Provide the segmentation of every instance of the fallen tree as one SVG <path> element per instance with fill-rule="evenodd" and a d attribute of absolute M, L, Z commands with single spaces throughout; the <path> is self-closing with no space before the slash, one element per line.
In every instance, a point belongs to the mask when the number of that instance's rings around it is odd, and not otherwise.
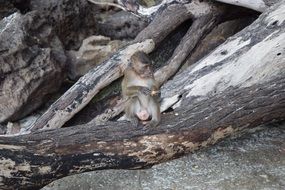
<path fill-rule="evenodd" d="M 131 126 L 126 122 L 111 122 L 106 125 L 102 126 L 85 125 L 68 128 L 56 129 L 32 133 L 33 134 L 11 137 L 0 137 L 1 159 L 0 163 L 1 169 L 1 189 L 25 189 L 39 188 L 56 179 L 69 175 L 93 170 L 112 169 L 138 169 L 151 167 L 152 165 L 176 158 L 195 150 L 217 142 L 221 139 L 233 134 L 260 124 L 282 120 L 285 116 L 284 108 L 285 104 L 285 79 L 284 75 L 260 85 L 255 85 L 245 88 L 232 89 L 225 93 L 221 93 L 202 101 L 182 107 L 176 111 L 180 115 L 168 114 L 162 117 L 162 122 L 160 127 L 146 131 L 139 128 L 135 128 Z"/>
<path fill-rule="evenodd" d="M 0 137 L 0 183 L 1 189 L 26 189 L 39 188 L 56 179 L 69 175 L 93 170 L 112 169 L 133 169 L 148 168 L 155 164 L 176 158 L 195 150 L 214 143 L 230 135 L 267 123 L 284 120 L 285 116 L 285 67 L 284 63 L 285 55 L 284 49 L 285 45 L 285 0 L 281 3 L 269 9 L 264 13 L 251 25 L 231 38 L 197 63 L 185 70 L 163 85 L 161 90 L 165 106 L 174 108 L 174 112 L 169 112 L 162 116 L 162 121 L 159 127 L 151 129 L 134 128 L 127 122 L 108 122 L 103 125 L 88 124 L 66 128 L 38 131 L 26 135 Z"/>

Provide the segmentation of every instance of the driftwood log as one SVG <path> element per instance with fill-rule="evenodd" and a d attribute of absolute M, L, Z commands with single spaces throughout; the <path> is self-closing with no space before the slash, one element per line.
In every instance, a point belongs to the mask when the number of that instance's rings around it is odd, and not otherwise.
<path fill-rule="evenodd" d="M 87 171 L 107 169 L 133 169 L 148 168 L 155 164 L 176 158 L 195 150 L 217 142 L 222 139 L 235 133 L 250 129 L 261 124 L 284 120 L 285 116 L 285 47 L 285 0 L 277 5 L 270 8 L 265 12 L 251 25 L 232 37 L 203 59 L 179 74 L 162 86 L 162 95 L 166 104 L 173 105 L 174 111 L 165 114 L 159 127 L 152 129 L 135 128 L 130 126 L 128 122 L 109 122 L 104 125 L 95 125 L 89 124 L 59 129 L 44 130 L 17 136 L 0 136 L 0 189 L 32 189 L 39 188 L 56 179 L 69 175 Z M 146 49 L 150 50 L 152 39 L 142 43 Z M 77 92 L 84 95 L 84 90 Z"/>
<path fill-rule="evenodd" d="M 127 10 L 137 15 L 142 17 L 146 17 L 152 19 L 161 9 L 162 8 L 179 2 L 180 1 L 174 0 L 162 0 L 161 3 L 155 6 L 149 7 L 145 7 L 139 4 L 134 1 L 122 0 L 118 0 L 120 8 L 124 10 Z M 236 5 L 242 7 L 248 8 L 256 11 L 261 12 L 265 11 L 265 9 L 279 1 L 280 0 L 254 0 L 256 1 L 248 0 L 215 0 L 216 2 L 220 2 L 228 4 Z M 186 4 L 192 1 L 190 0 L 184 0 L 180 2 Z M 94 3 L 97 0 L 89 0 Z"/>
<path fill-rule="evenodd" d="M 285 115 L 284 109 L 285 103 L 285 78 L 284 75 L 279 78 L 275 78 L 260 85 L 256 84 L 245 88 L 238 88 L 229 90 L 225 93 L 221 93 L 199 102 L 184 107 L 176 111 L 180 115 L 170 114 L 164 116 L 160 127 L 147 131 L 137 128 L 131 127 L 127 122 L 119 122 L 109 123 L 103 126 L 95 126 L 89 125 L 58 129 L 48 130 L 20 136 L 0 138 L 1 158 L 0 164 L 1 168 L 1 189 L 31 189 L 39 188 L 56 179 L 69 175 L 93 170 L 112 169 L 133 169 L 148 168 L 155 164 L 179 157 L 190 152 L 205 146 L 216 143 L 219 140 L 239 131 L 261 124 L 284 119 Z"/>

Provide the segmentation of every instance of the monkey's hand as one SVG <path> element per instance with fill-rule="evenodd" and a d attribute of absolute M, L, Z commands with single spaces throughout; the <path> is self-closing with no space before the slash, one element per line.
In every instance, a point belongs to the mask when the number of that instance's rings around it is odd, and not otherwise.
<path fill-rule="evenodd" d="M 151 96 L 160 96 L 161 94 L 162 93 L 158 90 L 152 90 L 151 92 Z"/>
<path fill-rule="evenodd" d="M 161 100 L 161 91 L 159 90 L 154 90 L 151 92 L 151 96 L 157 101 L 155 102 L 160 102 Z"/>

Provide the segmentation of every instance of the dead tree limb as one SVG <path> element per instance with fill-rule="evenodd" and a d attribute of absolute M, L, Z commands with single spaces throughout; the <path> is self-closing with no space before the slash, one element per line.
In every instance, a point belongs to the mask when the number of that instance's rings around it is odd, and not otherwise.
<path fill-rule="evenodd" d="M 167 64 L 156 72 L 155 74 L 155 78 L 159 85 L 161 85 L 177 72 L 177 71 L 184 62 L 187 57 L 198 43 L 204 35 L 212 29 L 218 21 L 217 16 L 218 15 L 214 16 L 213 14 L 209 14 L 199 18 L 193 21 L 193 23 L 185 35 L 182 39 L 180 43 L 175 50 L 172 56 L 169 60 Z M 220 13 L 222 12 L 221 10 Z"/>
<path fill-rule="evenodd" d="M 190 3 L 186 4 L 176 4 L 167 6 L 161 13 L 157 15 L 151 23 L 143 31 L 139 33 L 135 40 L 136 41 L 140 41 L 144 39 L 153 39 L 156 44 L 160 43 L 168 34 L 176 29 L 180 25 L 184 22 L 190 19 L 194 20 L 207 15 L 211 14 L 215 14 L 216 11 L 220 12 L 220 9 L 224 6 L 219 6 L 213 3 L 201 2 L 195 0 Z"/>
<path fill-rule="evenodd" d="M 186 4 L 191 2 L 191 0 L 178 1 L 176 0 L 162 0 L 161 3 L 155 6 L 149 7 L 145 7 L 141 5 L 136 1 L 130 2 L 131 1 L 122 0 L 118 0 L 119 3 L 122 9 L 127 10 L 133 13 L 138 16 L 143 17 L 147 17 L 151 19 L 159 12 L 160 12 L 163 7 L 166 7 L 175 4 Z M 255 1 L 249 0 L 215 0 L 215 1 L 233 5 L 235 5 L 243 7 L 254 10 L 259 12 L 263 12 L 270 6 L 274 4 L 280 0 L 253 0 Z"/>
<path fill-rule="evenodd" d="M 268 8 L 268 3 L 270 3 L 268 0 L 253 0 L 255 1 L 249 0 L 216 0 L 216 1 L 225 3 L 239 6 L 255 10 L 256 11 L 263 12 Z M 272 4 L 269 4 L 270 5 Z"/>
<path fill-rule="evenodd" d="M 264 13 L 253 23 L 240 32 L 230 38 L 208 55 L 203 58 L 195 64 L 191 66 L 178 75 L 174 77 L 172 81 L 164 85 L 161 90 L 162 96 L 165 100 L 165 104 L 164 107 L 168 108 L 167 104 L 170 105 L 178 101 L 178 97 L 184 97 L 191 98 L 193 102 L 205 98 L 216 93 L 220 93 L 225 91 L 231 87 L 243 87 L 251 85 L 254 83 L 265 81 L 269 79 L 272 75 L 285 73 L 285 56 L 284 58 L 285 36 L 284 22 L 285 16 L 285 0 L 283 2 L 275 6 Z M 179 102 L 183 104 L 183 100 Z"/>
<path fill-rule="evenodd" d="M 174 114 L 170 114 L 164 115 L 160 127 L 146 131 L 139 128 L 133 128 L 126 122 L 116 122 L 101 126 L 84 125 L 67 128 L 49 130 L 13 137 L 0 137 L 0 168 L 1 189 L 32 189 L 39 188 L 56 179 L 69 175 L 93 170 L 112 169 L 135 169 L 146 168 L 158 163 L 179 157 L 195 150 L 217 142 L 221 139 L 238 132 L 265 123 L 273 121 L 279 121 L 285 118 L 285 74 L 268 82 L 243 88 L 234 88 L 224 93 L 220 93 L 205 100 L 192 104 L 191 101 L 183 107 L 175 111 L 180 115 Z"/>
<path fill-rule="evenodd" d="M 213 28 L 218 20 L 217 17 L 210 14 L 211 15 L 206 15 L 195 20 L 183 38 L 166 65 L 160 69 L 155 73 L 155 78 L 159 85 L 161 85 L 166 82 L 169 78 L 175 74 L 186 58 L 205 34 L 208 30 Z M 124 102 L 118 102 L 118 104 L 113 107 L 108 109 L 103 113 L 95 117 L 90 123 L 95 123 L 99 124 L 108 121 L 108 120 L 117 116 L 123 111 L 125 106 Z M 162 111 L 166 111 L 163 108 Z"/>

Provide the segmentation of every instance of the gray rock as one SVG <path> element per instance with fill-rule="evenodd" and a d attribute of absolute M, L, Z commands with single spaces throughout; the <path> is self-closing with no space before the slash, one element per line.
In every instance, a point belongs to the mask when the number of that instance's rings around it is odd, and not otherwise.
<path fill-rule="evenodd" d="M 148 24 L 148 21 L 138 17 L 128 12 L 122 11 L 109 15 L 105 18 L 96 18 L 101 21 L 98 24 L 98 29 L 100 34 L 106 36 L 110 37 L 114 39 L 130 39 L 128 40 L 135 38 L 139 32 L 143 30 Z"/>
<path fill-rule="evenodd" d="M 87 0 L 30 0 L 30 9 L 39 11 L 54 28 L 65 48 L 66 49 L 77 49 L 80 45 L 81 41 L 85 38 L 95 33 L 95 18 L 96 11 L 94 11 L 93 7 L 89 4 Z"/>
<path fill-rule="evenodd" d="M 41 15 L 34 11 L 22 16 L 20 13 L 15 13 L 5 18 L 0 21 L 0 105 L 0 122 L 8 121 L 13 121 L 23 117 L 30 113 L 42 104 L 47 95 L 51 94 L 58 90 L 64 78 L 63 69 L 66 59 L 62 45 L 56 35 L 55 35 L 51 26 L 47 25 Z"/>
<path fill-rule="evenodd" d="M 97 65 L 101 63 L 108 58 L 111 54 L 116 52 L 122 44 L 122 42 L 118 40 L 115 40 L 111 41 L 111 39 L 107 37 L 101 36 L 91 36 L 83 40 L 82 44 L 79 50 L 77 51 L 72 50 L 67 53 L 68 61 L 68 75 L 70 79 L 74 79 L 78 78 L 86 73 Z"/>

